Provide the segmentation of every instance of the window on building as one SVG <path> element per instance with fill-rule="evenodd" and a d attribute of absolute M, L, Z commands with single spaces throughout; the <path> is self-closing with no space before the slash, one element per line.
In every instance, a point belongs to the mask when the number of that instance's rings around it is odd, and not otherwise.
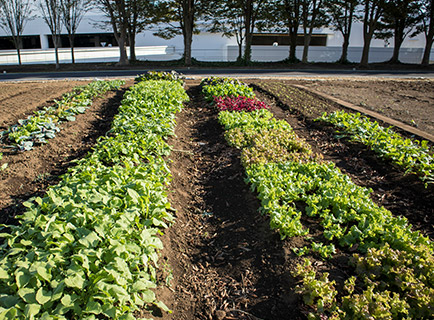
<path fill-rule="evenodd" d="M 28 36 L 22 36 L 21 38 L 22 44 L 22 48 L 25 49 L 40 49 L 41 47 L 40 36 L 38 35 L 32 35 Z M 15 49 L 13 38 L 10 36 L 2 36 L 4 37 L 0 37 L 0 50 L 4 50 Z"/>
<path fill-rule="evenodd" d="M 74 40 L 74 47 L 100 47 L 104 46 L 106 47 L 113 46 L 117 46 L 117 43 L 113 33 L 100 33 L 98 34 L 76 34 Z M 60 47 L 65 48 L 69 48 L 70 46 L 68 35 L 61 35 L 61 43 Z M 48 36 L 49 47 L 54 49 L 54 46 L 51 35 Z"/>
<path fill-rule="evenodd" d="M 271 46 L 276 44 L 280 45 L 289 46 L 290 42 L 290 38 L 288 34 L 264 33 L 257 33 L 253 34 L 252 45 L 267 45 Z M 327 34 L 313 34 L 311 38 L 310 46 L 327 46 Z M 297 34 L 297 46 L 302 46 L 304 43 L 304 34 Z"/>

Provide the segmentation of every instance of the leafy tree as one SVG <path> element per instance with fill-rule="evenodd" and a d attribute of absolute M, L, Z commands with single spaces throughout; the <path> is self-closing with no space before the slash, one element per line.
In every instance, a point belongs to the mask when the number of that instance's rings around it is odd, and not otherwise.
<path fill-rule="evenodd" d="M 71 55 L 72 63 L 75 64 L 74 49 L 74 45 L 75 35 L 78 27 L 85 13 L 89 8 L 90 0 L 60 0 L 61 11 L 62 15 L 62 20 L 65 27 L 67 29 L 69 41 L 71 49 Z"/>
<path fill-rule="evenodd" d="M 49 28 L 52 36 L 52 39 L 55 50 L 56 66 L 57 70 L 60 66 L 58 49 L 60 45 L 61 19 L 62 20 L 61 4 L 60 0 L 40 0 L 39 4 L 39 8 L 43 19 Z"/>
<path fill-rule="evenodd" d="M 162 27 L 154 34 L 165 39 L 169 39 L 182 34 L 184 43 L 184 61 L 185 65 L 192 65 L 192 53 L 191 55 L 192 48 L 193 34 L 198 33 L 197 24 L 198 18 L 205 13 L 209 3 L 205 0 L 165 0 L 160 2 L 162 7 L 160 18 L 158 20 L 167 24 L 163 27 Z"/>
<path fill-rule="evenodd" d="M 283 10 L 284 16 L 288 30 L 290 39 L 290 43 L 289 62 L 297 62 L 298 60 L 296 56 L 296 49 L 297 43 L 298 31 L 300 24 L 300 17 L 301 13 L 300 8 L 300 4 L 301 0 L 283 0 Z"/>
<path fill-rule="evenodd" d="M 216 33 L 222 33 L 226 37 L 231 38 L 235 36 L 237 42 L 238 48 L 238 53 L 237 62 L 241 62 L 243 55 L 242 49 L 245 39 L 245 26 L 244 17 L 242 13 L 241 8 L 236 6 L 228 6 L 229 3 L 218 0 L 214 0 L 212 4 L 213 11 L 212 13 L 208 13 L 205 19 L 210 21 L 210 26 L 208 29 L 208 31 Z"/>
<path fill-rule="evenodd" d="M 0 0 L 0 25 L 4 30 L 7 34 L 11 34 L 14 45 L 17 51 L 18 59 L 19 64 L 22 64 L 20 52 L 22 45 L 21 37 L 26 23 L 28 19 L 30 19 L 32 10 L 31 9 L 31 0 Z"/>
<path fill-rule="evenodd" d="M 240 8 L 242 12 L 244 24 L 245 36 L 245 48 L 244 55 L 243 59 L 245 64 L 251 63 L 251 49 L 253 33 L 256 25 L 260 17 L 263 13 L 264 4 L 266 4 L 267 0 L 235 0 L 233 3 L 234 6 Z"/>
<path fill-rule="evenodd" d="M 308 52 L 311 39 L 314 28 L 318 28 L 322 26 L 326 23 L 324 12 L 323 0 L 301 0 L 301 9 L 302 7 L 301 15 L 301 19 L 303 27 L 304 39 L 304 46 L 302 60 L 303 64 L 308 62 Z"/>
<path fill-rule="evenodd" d="M 126 49 L 126 45 L 128 34 L 129 15 L 128 14 L 128 0 L 96 0 L 96 3 L 109 20 L 111 25 L 117 42 L 119 46 L 120 55 L 120 59 L 117 65 L 128 65 L 129 62 Z"/>
<path fill-rule="evenodd" d="M 344 40 L 342 47 L 342 53 L 340 59 L 337 61 L 340 63 L 348 63 L 348 53 L 349 41 L 353 22 L 355 19 L 355 10 L 360 1 L 361 0 L 326 0 L 325 4 L 326 10 L 330 18 L 330 22 L 335 31 L 339 31 L 342 35 Z"/>
<path fill-rule="evenodd" d="M 417 32 L 423 32 L 425 36 L 426 42 L 423 56 L 422 61 L 422 65 L 429 65 L 430 54 L 434 40 L 434 0 L 420 0 L 419 5 L 419 10 L 421 17 L 421 23 L 417 28 Z"/>
<path fill-rule="evenodd" d="M 136 61 L 135 46 L 135 39 L 137 34 L 146 29 L 146 27 L 158 21 L 162 12 L 162 5 L 159 1 L 141 0 L 128 0 L 127 4 L 128 26 L 128 36 L 130 48 L 130 61 Z"/>
<path fill-rule="evenodd" d="M 378 31 L 375 36 L 381 39 L 388 39 L 392 37 L 394 38 L 394 46 L 393 55 L 389 62 L 392 63 L 399 63 L 399 54 L 401 46 L 405 38 L 411 33 L 421 20 L 421 16 L 419 13 L 419 0 L 390 0 L 385 3 L 384 17 Z"/>
<path fill-rule="evenodd" d="M 274 32 L 286 32 L 289 36 L 289 56 L 287 60 L 289 62 L 297 62 L 299 61 L 296 56 L 296 51 L 298 32 L 301 16 L 301 0 L 278 0 L 276 1 L 270 1 L 265 4 L 264 13 L 264 19 L 257 25 L 261 29 L 267 29 Z"/>
<path fill-rule="evenodd" d="M 361 60 L 360 62 L 360 66 L 365 67 L 368 65 L 370 44 L 372 39 L 382 20 L 385 7 L 386 0 L 362 0 L 361 4 L 362 4 L 364 9 L 360 18 L 362 19 L 363 23 L 363 37 L 364 43 Z"/>

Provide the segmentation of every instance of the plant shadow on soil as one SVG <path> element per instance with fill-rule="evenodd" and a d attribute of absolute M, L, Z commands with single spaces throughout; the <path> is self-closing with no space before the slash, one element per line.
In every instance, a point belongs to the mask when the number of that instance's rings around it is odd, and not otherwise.
<path fill-rule="evenodd" d="M 69 168 L 75 165 L 74 160 L 85 157 L 95 144 L 99 137 L 105 135 L 110 128 L 126 89 L 125 87 L 113 93 L 108 93 L 109 98 L 98 98 L 86 112 L 77 116 L 75 122 L 67 122 L 62 125 L 61 130 L 56 138 L 50 139 L 46 145 L 37 146 L 34 150 L 23 152 L 4 152 L 4 159 L 14 171 L 18 172 L 23 168 L 38 168 L 27 176 L 13 179 L 8 177 L 7 173 L 2 173 L 0 177 L 7 180 L 9 186 L 7 195 L 11 200 L 8 205 L 0 207 L 0 224 L 17 224 L 16 216 L 22 214 L 26 209 L 23 205 L 24 201 L 37 196 L 43 197 L 48 188 L 59 183 L 62 175 L 66 173 Z"/>

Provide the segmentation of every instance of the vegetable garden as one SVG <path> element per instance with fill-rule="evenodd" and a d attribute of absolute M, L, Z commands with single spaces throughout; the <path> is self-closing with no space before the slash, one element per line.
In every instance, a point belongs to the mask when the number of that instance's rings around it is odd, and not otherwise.
<path fill-rule="evenodd" d="M 349 112 L 289 86 L 290 100 L 283 89 L 276 90 L 277 80 L 251 86 L 236 79 L 211 77 L 197 81 L 186 80 L 176 73 L 148 73 L 125 85 L 118 81 L 94 83 L 78 88 L 17 123 L 10 123 L 3 132 L 2 141 L 7 147 L 0 161 L 2 184 L 13 178 L 16 158 L 61 143 L 63 122 L 70 126 L 84 118 L 97 94 L 104 96 L 109 91 L 118 92 L 119 98 L 109 102 L 119 106 L 85 154 L 78 152 L 47 185 L 36 193 L 14 194 L 16 203 L 4 205 L 0 213 L 16 216 L 2 225 L 0 263 L 0 319 L 287 319 L 290 313 L 293 319 L 429 319 L 434 316 L 433 201 L 434 164 L 432 144 L 405 136 L 363 116 Z"/>

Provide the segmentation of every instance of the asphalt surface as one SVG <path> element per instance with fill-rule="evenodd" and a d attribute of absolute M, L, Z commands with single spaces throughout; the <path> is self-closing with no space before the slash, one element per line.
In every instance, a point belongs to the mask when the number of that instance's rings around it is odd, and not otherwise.
<path fill-rule="evenodd" d="M 380 70 L 346 70 L 324 69 L 226 69 L 219 69 L 185 68 L 179 69 L 175 68 L 173 69 L 183 74 L 188 78 L 200 78 L 215 75 L 248 78 L 255 78 L 259 77 L 272 78 L 288 78 L 337 77 L 365 77 L 400 78 L 434 78 L 434 71 Z M 83 79 L 106 78 L 130 78 L 140 74 L 146 73 L 149 69 L 137 69 L 135 70 L 111 70 L 89 71 L 73 71 L 14 73 L 0 73 L 0 81 L 18 81 L 64 79 Z M 166 70 L 162 67 L 161 71 L 170 71 L 171 69 Z"/>

